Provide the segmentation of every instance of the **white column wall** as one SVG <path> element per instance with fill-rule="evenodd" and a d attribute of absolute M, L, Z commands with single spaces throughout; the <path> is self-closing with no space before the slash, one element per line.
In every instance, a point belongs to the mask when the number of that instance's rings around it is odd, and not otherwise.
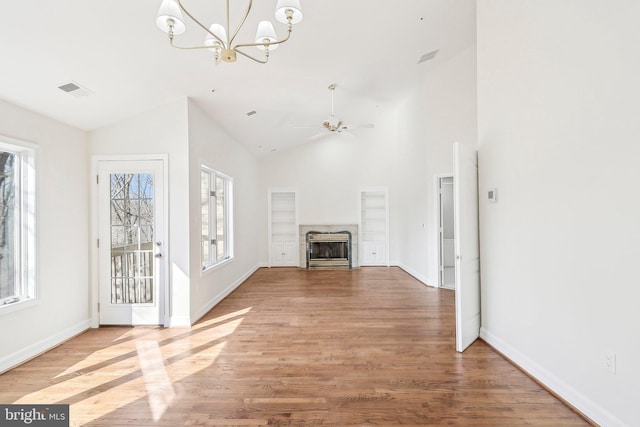
<path fill-rule="evenodd" d="M 640 3 L 632 1 L 565 0 L 561 1 L 487 0 L 478 1 L 478 83 L 481 259 L 482 283 L 482 336 L 602 426 L 640 426 L 640 389 L 640 312 L 637 308 L 640 295 L 635 269 L 639 255 L 640 229 L 640 166 L 639 73 Z M 606 352 L 616 353 L 617 370 L 614 375 L 605 368 Z M 497 188 L 498 203 L 488 203 L 486 193 L 489 188 Z"/>
<path fill-rule="evenodd" d="M 191 258 L 190 263 L 191 291 L 191 323 L 201 317 L 252 274 L 259 267 L 259 230 L 262 216 L 257 206 L 260 198 L 258 191 L 257 161 L 243 146 L 234 140 L 217 124 L 202 111 L 194 101 L 189 100 L 189 167 L 190 183 L 189 194 L 190 222 L 189 229 Z M 230 262 L 205 272 L 201 271 L 200 246 L 201 235 L 200 206 L 200 165 L 205 165 L 233 178 L 233 209 L 234 259 Z"/>

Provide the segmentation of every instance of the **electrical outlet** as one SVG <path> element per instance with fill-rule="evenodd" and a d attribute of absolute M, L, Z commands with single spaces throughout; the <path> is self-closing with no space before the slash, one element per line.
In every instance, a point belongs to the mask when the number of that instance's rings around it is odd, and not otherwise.
<path fill-rule="evenodd" d="M 605 367 L 610 373 L 615 374 L 616 372 L 616 354 L 612 352 L 607 352 L 607 353 L 605 357 Z"/>

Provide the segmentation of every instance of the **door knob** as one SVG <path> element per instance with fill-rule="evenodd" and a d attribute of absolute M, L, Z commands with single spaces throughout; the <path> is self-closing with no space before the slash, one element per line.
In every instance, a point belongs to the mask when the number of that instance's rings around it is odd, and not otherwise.
<path fill-rule="evenodd" d="M 162 253 L 157 253 L 153 256 L 156 258 L 161 258 L 163 257 Z"/>

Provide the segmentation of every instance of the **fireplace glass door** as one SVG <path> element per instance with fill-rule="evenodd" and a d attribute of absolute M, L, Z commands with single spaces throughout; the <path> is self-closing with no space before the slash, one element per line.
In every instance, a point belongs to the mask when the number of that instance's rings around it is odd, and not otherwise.
<path fill-rule="evenodd" d="M 351 234 L 348 232 L 324 233 L 320 232 L 307 232 L 307 268 L 329 267 L 334 268 L 351 268 Z"/>

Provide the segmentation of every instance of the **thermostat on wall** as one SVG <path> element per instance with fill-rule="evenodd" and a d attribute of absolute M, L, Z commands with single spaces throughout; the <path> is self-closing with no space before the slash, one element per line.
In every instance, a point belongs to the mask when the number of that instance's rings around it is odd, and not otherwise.
<path fill-rule="evenodd" d="M 497 202 L 497 190 L 494 188 L 490 189 L 489 188 L 487 195 L 488 193 L 488 200 L 491 202 Z"/>

